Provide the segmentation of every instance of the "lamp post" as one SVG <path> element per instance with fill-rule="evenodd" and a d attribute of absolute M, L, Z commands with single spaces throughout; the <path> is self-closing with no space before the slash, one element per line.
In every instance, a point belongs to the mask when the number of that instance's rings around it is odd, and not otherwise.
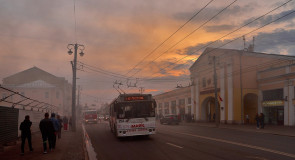
<path fill-rule="evenodd" d="M 85 54 L 84 53 L 83 50 L 85 49 L 84 45 L 79 44 L 75 43 L 77 44 L 68 44 L 67 49 L 68 47 L 68 54 L 71 55 L 73 53 L 72 50 L 74 47 L 74 61 L 71 61 L 73 74 L 72 87 L 72 130 L 75 131 L 76 131 L 76 80 L 77 62 L 77 51 L 79 48 L 81 52 L 79 53 L 81 57 Z"/>

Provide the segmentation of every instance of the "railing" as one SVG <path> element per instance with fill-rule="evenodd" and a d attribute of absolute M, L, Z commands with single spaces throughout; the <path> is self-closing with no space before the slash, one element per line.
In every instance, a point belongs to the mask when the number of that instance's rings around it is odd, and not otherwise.
<path fill-rule="evenodd" d="M 12 109 L 13 108 L 17 108 L 25 110 L 37 111 L 46 112 L 54 112 L 57 107 L 57 106 L 44 102 L 39 101 L 35 99 L 30 98 L 25 96 L 20 93 L 4 87 L 0 85 L 0 89 L 5 91 L 9 94 L 6 96 L 1 98 L 0 100 L 0 104 L 4 102 L 6 102 L 6 104 L 11 104 Z M 13 101 L 11 97 L 15 97 Z M 9 100 L 10 99 L 12 100 Z"/>

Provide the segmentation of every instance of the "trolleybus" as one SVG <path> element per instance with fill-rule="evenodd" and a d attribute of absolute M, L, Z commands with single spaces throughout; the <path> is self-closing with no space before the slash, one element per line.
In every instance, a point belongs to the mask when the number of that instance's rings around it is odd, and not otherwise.
<path fill-rule="evenodd" d="M 115 98 L 110 105 L 110 111 L 109 124 L 112 132 L 118 137 L 123 137 L 141 135 L 151 135 L 156 133 L 156 119 L 155 115 L 156 103 L 151 94 L 122 94 Z"/>

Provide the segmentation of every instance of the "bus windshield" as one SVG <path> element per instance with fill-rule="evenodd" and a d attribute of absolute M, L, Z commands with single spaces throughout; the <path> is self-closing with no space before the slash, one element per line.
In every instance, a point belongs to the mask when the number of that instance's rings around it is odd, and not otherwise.
<path fill-rule="evenodd" d="M 155 115 L 155 107 L 153 102 L 131 102 L 127 103 L 121 103 L 117 104 L 116 109 L 117 107 L 117 118 L 123 119 L 138 118 L 154 117 Z"/>

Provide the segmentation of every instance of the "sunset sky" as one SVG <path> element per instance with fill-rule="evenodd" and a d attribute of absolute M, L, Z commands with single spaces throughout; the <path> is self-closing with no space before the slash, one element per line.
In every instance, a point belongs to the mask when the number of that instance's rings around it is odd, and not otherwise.
<path fill-rule="evenodd" d="M 189 68 L 204 49 L 199 49 L 229 33 L 260 16 L 287 2 L 287 4 L 241 29 L 210 45 L 210 47 L 218 47 L 229 41 L 245 34 L 295 10 L 295 1 L 283 0 L 217 0 L 210 2 L 212 0 L 83 0 L 42 0 L 0 0 L 0 79 L 35 66 L 57 76 L 66 78 L 72 84 L 72 72 L 70 62 L 74 57 L 67 54 L 67 43 L 77 43 L 85 45 L 85 53 L 83 57 L 78 56 L 78 61 L 85 65 L 77 72 L 78 77 L 77 84 L 82 86 L 83 103 L 95 103 L 108 102 L 119 94 L 113 87 L 113 82 L 117 80 L 124 84 L 121 88 L 128 92 L 138 92 L 138 88 L 130 88 L 126 87 L 127 77 L 130 77 L 128 82 L 135 83 L 138 77 L 137 87 L 145 87 L 145 93 L 158 94 L 175 88 L 177 84 L 188 85 L 190 81 L 189 74 Z M 279 21 L 246 35 L 247 45 L 253 42 L 251 37 L 255 36 L 255 51 L 274 54 L 295 55 L 295 12 Z M 196 13 L 207 4 L 209 5 L 162 45 L 157 47 Z M 243 49 L 243 40 L 240 38 L 235 41 L 222 48 Z M 201 27 L 199 27 L 229 5 L 230 6 L 210 21 Z M 75 2 L 75 15 L 74 13 L 74 1 Z M 76 14 L 76 28 L 75 25 L 75 16 Z"/>

